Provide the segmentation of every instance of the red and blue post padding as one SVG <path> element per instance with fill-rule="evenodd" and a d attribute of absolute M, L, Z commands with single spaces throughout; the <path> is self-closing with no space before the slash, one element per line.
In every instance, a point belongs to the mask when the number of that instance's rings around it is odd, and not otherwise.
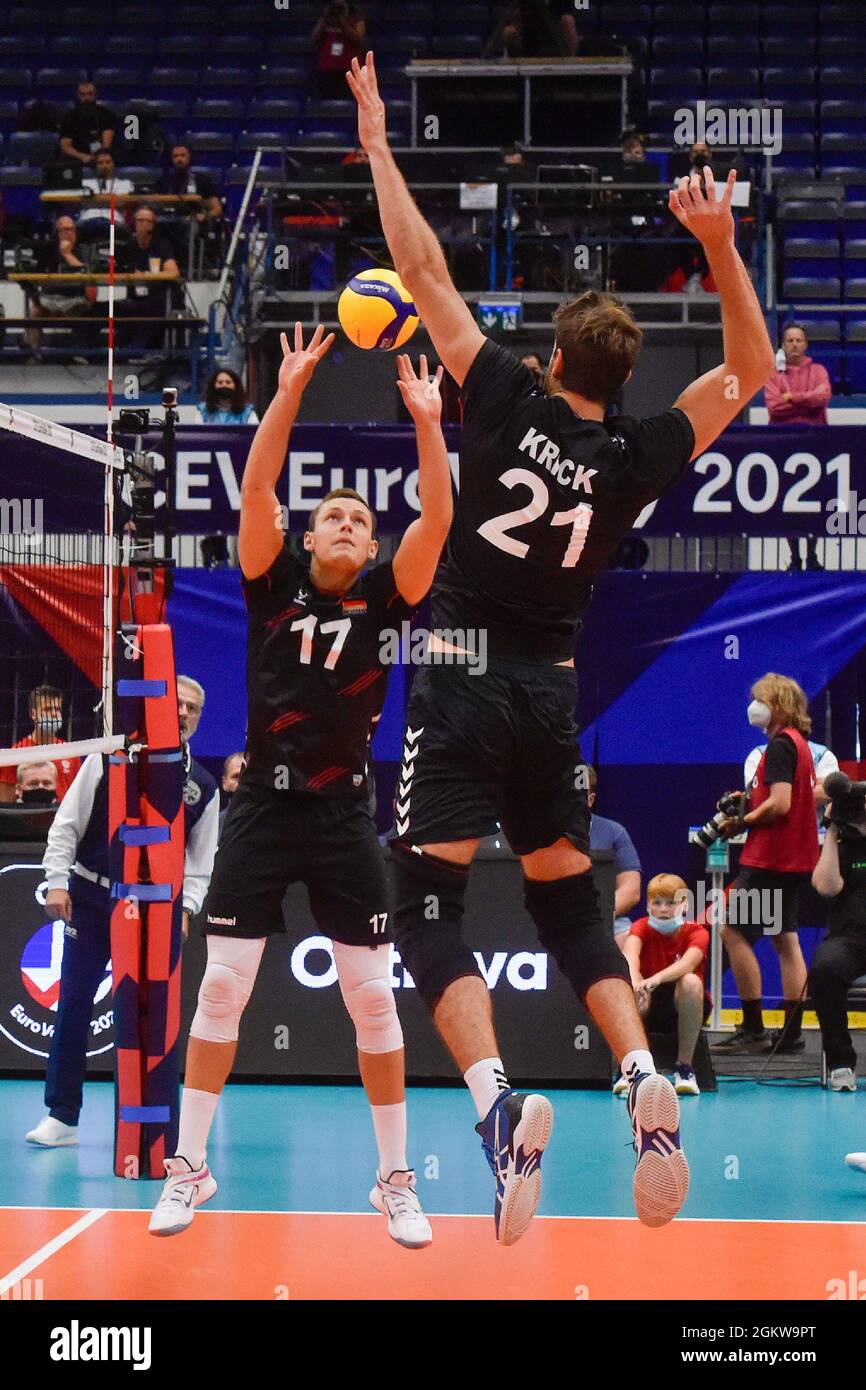
<path fill-rule="evenodd" d="M 124 625 L 117 665 L 117 704 L 120 728 L 130 743 L 143 745 L 111 757 L 109 771 L 109 837 L 113 906 L 111 924 L 116 1056 L 115 1174 L 126 1177 L 164 1177 L 163 1160 L 175 1152 L 179 1109 L 178 1054 L 184 846 L 183 794 L 184 772 L 178 717 L 172 633 L 166 624 Z"/>

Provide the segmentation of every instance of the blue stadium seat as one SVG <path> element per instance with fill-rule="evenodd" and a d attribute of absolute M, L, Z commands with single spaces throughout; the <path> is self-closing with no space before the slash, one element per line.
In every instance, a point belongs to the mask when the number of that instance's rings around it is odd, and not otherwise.
<path fill-rule="evenodd" d="M 191 67 L 186 68 L 174 66 L 154 66 L 150 71 L 147 81 L 150 88 L 168 89 L 163 94 L 184 94 L 186 89 L 193 89 L 199 86 L 199 73 L 197 68 Z"/>
<path fill-rule="evenodd" d="M 44 37 L 40 35 L 12 34 L 8 35 L 0 35 L 0 61 L 16 59 L 32 58 L 37 59 L 44 54 L 46 46 Z M 88 41 L 83 40 L 85 47 Z"/>
<path fill-rule="evenodd" d="M 256 77 L 257 94 L 270 96 L 277 98 L 293 94 L 291 88 L 306 88 L 308 81 L 308 73 L 306 68 L 279 64 L 262 68 Z"/>
<path fill-rule="evenodd" d="M 821 130 L 824 135 L 835 132 L 856 134 L 866 128 L 866 100 L 852 99 L 829 99 L 821 102 L 820 107 Z"/>
<path fill-rule="evenodd" d="M 309 98 L 305 104 L 305 116 L 309 118 L 329 118 L 356 119 L 357 109 L 354 99 L 345 100 Z"/>
<path fill-rule="evenodd" d="M 828 373 L 835 393 L 844 390 L 846 377 L 845 368 L 845 353 L 841 347 L 827 346 L 820 342 L 814 348 L 810 339 L 809 346 L 809 355 L 820 365 L 824 366 Z"/>
<path fill-rule="evenodd" d="M 208 6 L 201 4 L 179 4 L 173 12 L 173 24 L 177 31 L 199 27 L 211 28 L 213 23 L 213 12 Z"/>
<path fill-rule="evenodd" d="M 836 93 L 839 97 L 852 96 L 863 89 L 863 66 L 844 65 L 823 67 L 821 74 L 822 91 L 829 97 Z"/>
<path fill-rule="evenodd" d="M 88 72 L 86 68 L 80 65 L 57 67 L 42 67 L 36 72 L 35 81 L 37 89 L 43 94 L 49 88 L 60 89 L 71 98 L 71 93 L 76 86 L 87 78 Z"/>
<path fill-rule="evenodd" d="M 861 3 L 848 0 L 848 3 L 822 3 L 820 9 L 820 16 L 822 27 L 826 23 L 849 24 L 856 21 L 862 22 L 863 16 L 863 8 Z"/>
<path fill-rule="evenodd" d="M 764 31 L 767 36 L 778 34 L 790 34 L 796 32 L 806 32 L 814 37 L 816 30 L 815 12 L 813 8 L 798 7 L 790 4 L 768 4 L 764 10 Z"/>
<path fill-rule="evenodd" d="M 282 151 L 291 141 L 292 132 L 285 130 L 271 130 L 256 132 L 244 131 L 238 137 L 236 143 L 236 154 L 253 152 L 258 148 Z"/>
<path fill-rule="evenodd" d="M 179 56 L 192 53 L 203 54 L 208 51 L 209 46 L 207 34 L 200 31 L 196 33 L 178 34 L 170 34 L 159 37 L 158 52 L 160 60 L 172 62 Z"/>
<path fill-rule="evenodd" d="M 131 4 L 122 4 L 116 8 L 114 18 L 115 24 L 131 28 L 150 27 L 154 19 L 153 9 L 147 6 Z"/>
<path fill-rule="evenodd" d="M 866 238 L 846 238 L 843 244 L 843 272 L 846 278 L 866 276 Z"/>
<path fill-rule="evenodd" d="M 816 71 L 814 67 L 768 67 L 763 72 L 763 89 L 767 98 L 804 97 L 814 89 L 816 84 Z"/>
<path fill-rule="evenodd" d="M 694 35 L 686 33 L 656 35 L 652 43 L 651 51 L 653 65 L 664 66 L 678 55 L 689 55 L 693 61 L 702 56 L 703 39 L 701 35 Z"/>
<path fill-rule="evenodd" d="M 761 8 L 757 3 L 732 4 L 710 4 L 707 11 L 707 24 L 708 32 L 735 32 L 740 31 L 746 34 L 755 34 L 759 31 Z"/>
<path fill-rule="evenodd" d="M 750 100 L 759 96 L 759 74 L 757 69 L 753 67 L 736 68 L 724 67 L 709 67 L 707 77 L 707 97 L 709 101 L 716 101 L 723 98 L 728 100 L 745 96 Z"/>
<path fill-rule="evenodd" d="M 300 133 L 296 144 L 304 146 L 326 148 L 341 148 L 346 146 L 348 142 L 335 132 L 323 131 Z"/>
<path fill-rule="evenodd" d="M 42 29 L 44 25 L 44 15 L 38 6 L 18 6 L 11 9 L 8 13 L 6 23 L 9 30 L 13 32 L 19 32 L 31 29 Z"/>
<path fill-rule="evenodd" d="M 190 142 L 196 157 L 193 162 L 198 165 L 199 157 L 203 155 L 225 156 L 233 153 L 235 140 L 234 132 L 228 131 L 220 131 L 196 126 L 193 121 L 186 132 L 186 137 Z"/>
<path fill-rule="evenodd" d="M 394 33 L 389 31 L 388 35 L 378 40 L 376 44 L 376 52 L 385 55 L 405 55 L 407 59 L 413 55 L 420 56 L 425 56 L 431 46 L 431 42 L 427 35 L 420 33 Z M 460 36 L 449 35 L 442 38 L 442 42 L 446 44 L 459 41 Z"/>
<path fill-rule="evenodd" d="M 862 346 L 856 345 L 847 348 L 845 353 L 846 379 L 849 392 L 854 393 L 861 393 L 866 392 L 866 343 Z"/>
<path fill-rule="evenodd" d="M 779 108 L 781 112 L 781 117 L 783 133 L 806 133 L 814 137 L 817 102 L 813 99 L 786 99 L 782 102 L 764 98 L 763 105 L 768 109 Z"/>
<path fill-rule="evenodd" d="M 866 202 L 851 201 L 846 204 L 844 211 L 844 234 L 846 238 L 866 237 Z"/>
<path fill-rule="evenodd" d="M 862 343 L 866 344 L 866 318 L 862 319 L 855 319 L 853 316 L 846 319 L 846 329 L 845 338 L 848 343 Z"/>
<path fill-rule="evenodd" d="M 825 317 L 810 319 L 804 316 L 800 321 L 806 333 L 810 344 L 820 342 L 840 343 L 842 337 L 841 326 L 841 320 L 837 317 Z"/>
<path fill-rule="evenodd" d="M 0 131 L 9 134 L 14 128 L 18 113 L 18 105 L 16 102 L 4 101 L 0 101 Z"/>
<path fill-rule="evenodd" d="M 816 49 L 816 39 L 812 36 L 805 35 L 801 33 L 783 33 L 781 34 L 767 35 L 762 42 L 764 63 L 768 66 L 781 66 L 795 56 L 799 61 L 814 61 Z"/>
<path fill-rule="evenodd" d="M 145 82 L 142 67 L 112 66 L 106 66 L 95 69 L 92 74 L 93 80 L 96 85 L 101 99 L 106 88 L 123 89 L 134 89 L 138 92 L 144 90 Z"/>
<path fill-rule="evenodd" d="M 673 32 L 681 31 L 683 24 L 683 14 L 681 5 L 665 3 L 655 5 L 654 16 L 654 23 L 656 32 L 666 31 Z M 693 5 L 689 17 L 689 27 L 696 34 L 703 31 L 705 20 L 704 6 Z M 605 6 L 605 23 L 608 22 L 609 10 L 615 7 Z"/>
<path fill-rule="evenodd" d="M 25 132 L 15 131 L 10 134 L 7 148 L 9 160 L 15 164 L 42 167 L 56 155 L 58 144 L 58 136 L 50 132 Z"/>
<path fill-rule="evenodd" d="M 265 40 L 261 34 L 224 34 L 214 36 L 211 46 L 211 50 L 214 55 L 220 57 L 225 57 L 233 55 L 252 59 L 261 54 Z"/>
<path fill-rule="evenodd" d="M 853 277 L 845 280 L 845 293 L 846 301 L 857 300 L 866 300 L 866 277 Z"/>
<path fill-rule="evenodd" d="M 844 165 L 838 165 L 827 163 L 821 163 L 821 179 L 832 179 L 844 185 L 847 197 L 853 199 L 866 198 L 866 166 Z"/>
<path fill-rule="evenodd" d="M 702 96 L 704 89 L 703 69 L 696 67 L 675 67 L 655 68 L 651 69 L 650 86 L 650 95 L 655 99 L 682 100 Z"/>
<path fill-rule="evenodd" d="M 632 4 L 624 0 L 613 0 L 613 3 L 604 3 L 602 21 L 603 27 L 616 33 L 625 32 L 645 33 L 649 31 L 651 20 L 651 8 L 649 4 Z M 663 27 L 663 21 L 657 12 L 656 19 L 657 27 Z M 658 9 L 674 9 L 673 5 Z M 677 28 L 675 23 L 672 27 Z"/>
<path fill-rule="evenodd" d="M 784 277 L 782 294 L 783 300 L 794 302 L 802 300 L 824 300 L 828 302 L 839 303 L 841 298 L 841 282 L 839 277 L 811 277 Z"/>
<path fill-rule="evenodd" d="M 483 4 L 468 3 L 464 4 L 440 4 L 437 19 L 437 28 L 439 32 L 447 32 L 453 30 L 475 30 L 480 33 L 486 33 L 490 26 L 488 7 Z M 431 6 L 410 5 L 402 8 L 400 17 L 405 19 L 415 27 L 419 24 L 418 11 L 430 13 Z M 408 15 L 410 9 L 412 13 L 410 22 Z"/>
<path fill-rule="evenodd" d="M 101 56 L 110 61 L 115 55 L 125 57 L 134 54 L 141 59 L 152 58 L 156 55 L 158 42 L 157 35 L 149 33 L 142 33 L 136 32 L 113 33 L 108 36 L 103 47 L 103 52 Z"/>
<path fill-rule="evenodd" d="M 852 166 L 866 166 L 866 134 L 827 132 L 822 135 L 821 144 L 822 159 L 826 163 L 835 163 L 841 160 Z"/>
<path fill-rule="evenodd" d="M 738 66 L 757 67 L 759 59 L 759 39 L 754 35 L 741 34 L 735 35 L 715 35 L 711 33 L 707 36 L 706 47 L 708 64 L 730 67 Z"/>
<path fill-rule="evenodd" d="M 818 43 L 819 61 L 824 65 L 843 64 L 855 57 L 866 55 L 866 32 L 850 33 L 842 35 L 830 35 L 822 34 Z"/>
<path fill-rule="evenodd" d="M 189 108 L 189 102 L 185 100 L 152 99 L 134 99 L 129 102 L 127 109 L 133 112 L 140 111 L 159 123 L 172 123 L 177 127 L 186 122 Z"/>
<path fill-rule="evenodd" d="M 273 124 L 284 123 L 295 121 L 299 114 L 300 104 L 298 100 L 283 98 L 274 99 L 255 97 L 248 102 L 246 116 L 247 121 L 267 121 Z"/>
<path fill-rule="evenodd" d="M 783 262 L 786 275 L 801 276 L 823 276 L 831 274 L 839 275 L 841 271 L 839 238 L 794 237 L 785 239 L 782 249 Z"/>
<path fill-rule="evenodd" d="M 292 56 L 305 56 L 311 63 L 312 57 L 309 36 L 279 32 L 274 35 L 268 35 L 266 47 L 268 54 L 286 54 Z"/>
<path fill-rule="evenodd" d="M 224 98 L 212 98 L 200 97 L 193 102 L 192 115 L 195 121 L 209 126 L 216 130 L 229 130 L 233 131 L 239 127 L 243 119 L 244 105 L 241 101 Z"/>

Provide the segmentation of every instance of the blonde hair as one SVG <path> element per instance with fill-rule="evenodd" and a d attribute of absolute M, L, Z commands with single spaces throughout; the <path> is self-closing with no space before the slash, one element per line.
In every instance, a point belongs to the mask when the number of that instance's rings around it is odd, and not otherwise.
<path fill-rule="evenodd" d="M 675 901 L 678 895 L 689 892 L 687 886 L 683 879 L 676 875 L 668 873 L 660 873 L 652 878 L 647 887 L 647 900 L 656 899 L 671 899 Z"/>
<path fill-rule="evenodd" d="M 804 691 L 795 680 L 770 671 L 754 683 L 752 690 L 753 697 L 766 703 L 770 709 L 774 724 L 780 717 L 784 725 L 795 728 L 806 737 L 810 732 L 813 725 L 808 710 L 808 702 Z"/>

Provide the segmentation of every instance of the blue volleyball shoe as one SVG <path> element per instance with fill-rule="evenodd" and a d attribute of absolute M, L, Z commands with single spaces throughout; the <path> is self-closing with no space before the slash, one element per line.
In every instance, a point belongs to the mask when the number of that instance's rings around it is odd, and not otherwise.
<path fill-rule="evenodd" d="M 526 1232 L 537 1207 L 541 1193 L 541 1157 L 551 1135 L 553 1124 L 553 1109 L 548 1099 L 538 1094 L 523 1094 L 510 1090 L 502 1092 L 485 1118 L 476 1125 L 476 1132 L 480 1135 L 484 1152 L 495 1178 L 496 1187 L 494 1213 L 497 1241 L 503 1245 L 512 1245 Z"/>
<path fill-rule="evenodd" d="M 633 1180 L 633 1196 L 638 1217 L 643 1224 L 653 1227 L 661 1226 L 671 1221 L 683 1205 L 689 1188 L 689 1167 L 681 1147 L 679 1130 L 680 1118 L 677 1094 L 669 1080 L 662 1075 L 637 1072 L 629 1081 L 628 1108 L 632 1123 L 637 1160 Z"/>

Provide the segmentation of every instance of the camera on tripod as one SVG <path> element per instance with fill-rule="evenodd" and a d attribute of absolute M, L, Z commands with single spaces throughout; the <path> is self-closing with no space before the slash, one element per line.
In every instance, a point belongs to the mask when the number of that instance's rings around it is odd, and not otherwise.
<path fill-rule="evenodd" d="M 705 848 L 708 848 L 717 841 L 721 834 L 721 827 L 725 820 L 731 817 L 742 819 L 746 808 L 746 792 L 738 793 L 731 792 L 724 795 L 717 801 L 717 812 L 695 834 L 695 841 Z"/>
<path fill-rule="evenodd" d="M 844 772 L 839 771 L 829 774 L 824 780 L 824 789 L 831 802 L 830 810 L 823 815 L 824 826 L 835 825 L 843 834 L 846 830 L 849 834 L 860 837 L 860 828 L 866 820 L 866 782 L 853 782 Z"/>

